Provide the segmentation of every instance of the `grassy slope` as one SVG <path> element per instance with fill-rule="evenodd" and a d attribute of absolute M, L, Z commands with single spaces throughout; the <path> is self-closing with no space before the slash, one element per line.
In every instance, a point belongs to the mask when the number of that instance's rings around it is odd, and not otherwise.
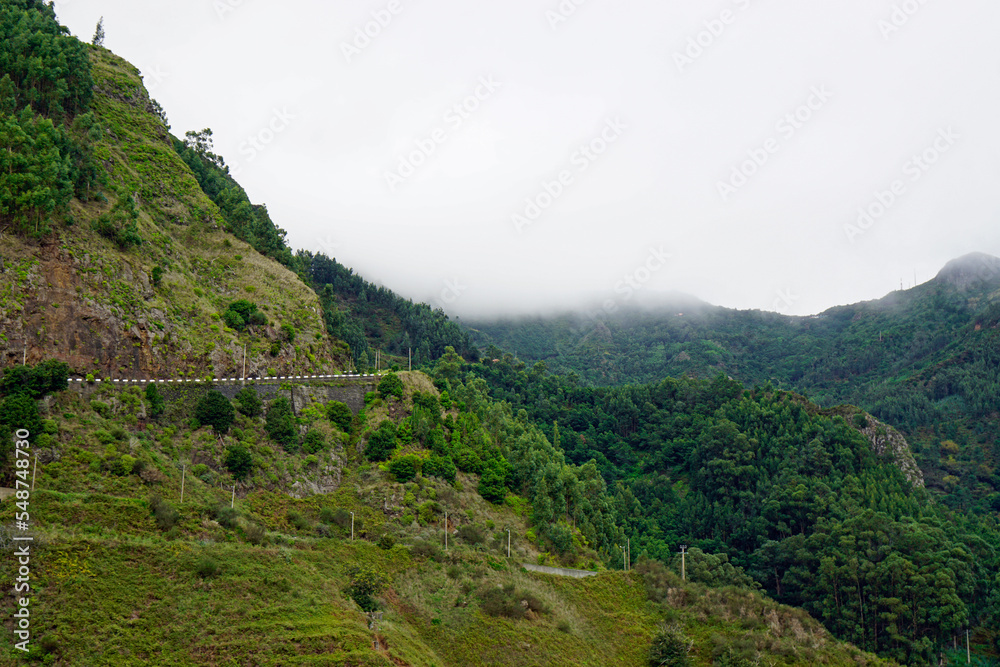
<path fill-rule="evenodd" d="M 0 305 L 3 339 L 8 348 L 8 364 L 19 360 L 26 344 L 30 361 L 53 355 L 67 361 L 78 371 L 106 375 L 228 375 L 241 369 L 245 343 L 249 368 L 255 372 L 307 372 L 348 368 L 346 346 L 327 337 L 316 295 L 291 272 L 221 229 L 219 211 L 200 189 L 189 169 L 174 152 L 164 126 L 150 110 L 149 98 L 134 67 L 104 49 L 93 46 L 94 108 L 104 132 L 94 152 L 108 174 L 107 202 L 74 200 L 71 205 L 71 225 L 57 224 L 55 235 L 40 242 L 4 235 L 0 243 L 7 270 L 0 274 Z M 91 230 L 91 221 L 110 210 L 119 197 L 134 196 L 138 206 L 138 225 L 144 245 L 124 252 Z M 228 330 L 217 316 L 230 302 L 243 298 L 256 302 L 268 316 L 269 327 L 259 327 L 252 335 Z M 286 323 L 298 330 L 294 343 L 286 343 L 277 328 Z M 162 284 L 153 286 L 151 276 L 156 265 L 163 268 Z M 275 340 L 282 344 L 278 356 L 272 356 L 269 349 Z"/>
<path fill-rule="evenodd" d="M 665 612 L 693 638 L 696 663 L 708 665 L 720 646 L 740 646 L 780 664 L 855 664 L 874 661 L 835 641 L 809 616 L 747 593 L 712 591 L 678 582 L 666 608 L 647 602 L 641 576 L 608 571 L 594 578 L 576 580 L 523 572 L 518 563 L 539 558 L 525 536 L 524 505 L 491 506 L 474 493 L 476 479 L 460 475 L 461 486 L 425 479 L 399 485 L 357 455 L 357 435 L 350 438 L 324 423 L 317 410 L 304 409 L 300 417 L 325 433 L 330 444 L 315 465 L 266 441 L 262 420 L 242 417 L 222 442 L 205 429 L 193 430 L 170 404 L 163 423 L 140 420 L 145 399 L 134 390 L 109 388 L 88 402 L 71 390 L 48 401 L 49 437 L 36 444 L 41 462 L 30 511 L 39 537 L 32 563 L 34 639 L 52 650 L 43 660 L 62 665 L 216 664 L 433 665 L 641 665 Z M 377 630 L 370 630 L 363 612 L 344 594 L 352 565 L 376 567 L 392 580 L 382 598 L 385 615 Z M 259 467 L 252 481 L 238 486 L 236 522 L 223 528 L 217 507 L 229 505 L 231 480 L 221 464 L 223 446 L 237 439 L 249 446 Z M 541 600 L 545 610 L 532 620 L 494 617 L 482 612 L 482 594 L 503 584 Z M 318 474 L 317 465 L 341 465 L 342 485 L 332 493 L 296 500 L 285 493 L 294 481 Z M 434 390 L 427 377 L 406 373 L 407 401 L 369 407 L 370 422 L 406 415 L 413 390 Z M 487 540 L 474 546 L 453 535 L 448 553 L 441 551 L 441 515 L 449 509 L 452 528 L 467 524 L 481 526 Z M 175 528 L 158 529 L 147 499 L 155 491 L 180 511 Z M 146 474 L 114 475 L 106 469 L 126 452 L 145 463 Z M 323 508 L 355 511 L 357 540 L 349 540 L 349 527 L 324 520 Z M 181 460 L 209 462 L 200 477 L 187 468 L 184 503 L 180 503 Z M 0 633 L 1 654 L 12 665 L 10 630 Z M 252 544 L 248 536 L 254 523 L 267 527 L 263 544 Z M 505 526 L 513 527 L 513 559 L 505 558 Z M 384 534 L 394 535 L 397 545 L 387 551 L 374 544 Z M 422 520 L 416 509 L 431 499 L 441 504 Z M 0 518 L 8 526 L 15 508 L 5 500 Z M 799 619 L 774 625 L 770 617 Z"/>

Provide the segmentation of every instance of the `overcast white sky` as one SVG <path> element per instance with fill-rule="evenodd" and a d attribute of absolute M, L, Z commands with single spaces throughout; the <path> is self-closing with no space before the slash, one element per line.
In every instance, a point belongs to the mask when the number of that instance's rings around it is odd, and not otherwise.
<path fill-rule="evenodd" d="M 928 280 L 950 259 L 975 250 L 1000 256 L 1000 5 L 994 0 L 730 0 L 709 1 L 509 0 L 498 2 L 403 0 L 268 2 L 264 0 L 56 0 L 58 18 L 86 41 L 103 14 L 107 47 L 138 66 L 177 134 L 211 126 L 218 151 L 238 172 L 253 202 L 265 204 L 294 247 L 325 252 L 377 283 L 464 317 L 572 305 L 597 296 L 621 303 L 634 294 L 678 289 L 719 305 L 806 314 L 844 303 L 879 297 L 900 286 Z"/>

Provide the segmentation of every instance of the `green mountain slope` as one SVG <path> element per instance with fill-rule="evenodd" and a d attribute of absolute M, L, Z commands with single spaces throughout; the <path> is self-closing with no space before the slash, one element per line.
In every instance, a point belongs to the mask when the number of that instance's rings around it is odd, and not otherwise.
<path fill-rule="evenodd" d="M 846 638 L 893 658 L 930 663 L 963 623 L 970 623 L 981 655 L 996 638 L 996 526 L 943 508 L 911 485 L 865 431 L 881 428 L 850 407 L 830 412 L 785 392 L 747 392 L 727 380 L 585 391 L 570 379 L 478 359 L 467 334 L 439 311 L 408 302 L 321 255 L 291 251 L 264 207 L 251 204 L 203 133 L 172 138 L 162 109 L 147 96 L 136 69 L 102 48 L 79 44 L 57 25 L 51 6 L 34 0 L 0 2 L 2 120 L 0 326 L 6 353 L 0 387 L 0 475 L 7 486 L 0 509 L 0 551 L 11 554 L 16 537 L 32 534 L 30 655 L 16 649 L 15 618 L 5 617 L 0 659 L 14 665 L 26 657 L 44 664 L 643 665 L 654 650 L 686 657 L 692 664 L 879 664 L 883 661 L 841 641 Z M 323 372 L 370 366 L 373 347 L 401 359 L 409 346 L 434 370 L 358 380 L 285 384 L 142 386 L 83 382 L 66 391 L 66 375 L 206 377 L 253 375 Z M 523 572 L 522 562 L 586 568 L 598 576 L 580 580 Z M 684 571 L 671 554 L 680 541 L 692 544 Z M 4 574 L 11 608 L 29 606 L 13 594 L 13 568 Z"/>
<path fill-rule="evenodd" d="M 803 393 L 824 406 L 853 403 L 902 430 L 911 443 L 929 485 L 948 493 L 955 506 L 1000 510 L 1000 479 L 995 474 L 1000 457 L 1000 356 L 1000 260 L 984 255 L 971 255 L 949 263 L 933 281 L 869 302 L 837 307 L 812 317 L 791 317 L 756 311 L 738 311 L 689 302 L 647 310 L 635 306 L 597 319 L 575 313 L 539 319 L 472 323 L 479 343 L 516 351 L 527 362 L 543 361 L 553 372 L 574 373 L 585 383 L 593 385 L 658 381 L 667 376 L 711 377 L 721 372 L 749 385 L 769 383 Z"/>

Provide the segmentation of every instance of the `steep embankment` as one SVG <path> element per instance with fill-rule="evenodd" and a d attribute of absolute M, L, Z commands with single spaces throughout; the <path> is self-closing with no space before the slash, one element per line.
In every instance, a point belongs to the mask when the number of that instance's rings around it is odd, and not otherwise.
<path fill-rule="evenodd" d="M 241 369 L 245 345 L 248 373 L 328 372 L 349 367 L 345 346 L 327 336 L 317 295 L 289 270 L 266 258 L 221 228 L 221 216 L 173 148 L 165 126 L 156 114 L 136 68 L 101 47 L 90 48 L 95 91 L 92 106 L 101 129 L 93 148 L 98 163 L 107 173 L 106 195 L 86 202 L 73 198 L 65 224 L 57 224 L 53 234 L 39 238 L 9 234 L 0 236 L 4 272 L 0 273 L 0 325 L 6 365 L 52 357 L 67 361 L 76 371 L 103 376 L 228 376 Z M 258 305 L 268 321 L 240 332 L 226 326 L 221 316 L 232 302 L 243 299 Z M 95 230 L 102 222 L 120 226 L 134 222 L 141 243 L 124 249 Z"/>

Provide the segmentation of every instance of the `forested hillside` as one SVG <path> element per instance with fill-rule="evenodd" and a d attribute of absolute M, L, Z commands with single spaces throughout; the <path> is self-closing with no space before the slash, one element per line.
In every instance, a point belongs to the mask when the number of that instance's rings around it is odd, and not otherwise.
<path fill-rule="evenodd" d="M 634 307 L 599 319 L 575 314 L 548 318 L 473 323 L 479 344 L 494 344 L 531 364 L 541 359 L 553 372 L 576 374 L 582 384 L 593 386 L 659 381 L 668 376 L 712 377 L 721 372 L 750 386 L 767 383 L 802 393 L 823 406 L 852 403 L 905 432 L 930 486 L 947 494 L 947 502 L 957 507 L 1000 511 L 1000 435 L 1000 259 L 972 254 L 948 264 L 934 280 L 876 301 L 836 307 L 812 317 L 791 317 L 759 311 L 738 311 L 691 302 L 650 310 Z M 500 352 L 494 349 L 485 355 L 494 359 Z"/>
<path fill-rule="evenodd" d="M 36 0 L 1 0 L 0 333 L 5 349 L 0 387 L 0 480 L 23 494 L 0 504 L 0 551 L 11 556 L 15 531 L 32 532 L 32 659 L 43 664 L 642 665 L 815 665 L 935 664 L 968 628 L 979 662 L 993 662 L 1000 647 L 1000 531 L 991 488 L 968 487 L 969 476 L 994 483 L 991 453 L 974 460 L 995 416 L 994 275 L 958 264 L 926 287 L 807 320 L 728 311 L 689 301 L 672 316 L 631 310 L 614 319 L 539 321 L 521 356 L 553 349 L 552 368 L 527 366 L 493 346 L 482 360 L 469 334 L 440 311 L 403 299 L 325 255 L 291 250 L 264 206 L 253 204 L 214 151 L 209 129 L 173 138 L 164 109 L 147 95 L 137 69 L 98 45 L 83 45 L 59 26 L 52 7 Z M 372 367 L 376 349 L 401 365 L 410 349 L 424 370 L 353 379 L 354 409 L 324 392 L 347 389 L 327 380 L 211 386 L 205 376 L 249 377 Z M 893 416 L 939 450 L 953 480 L 929 473 L 928 482 L 955 487 L 946 505 L 922 485 Z M 585 568 L 599 574 L 579 581 L 526 572 L 521 562 Z M 112 376 L 186 378 L 185 384 L 94 382 Z M 20 659 L 9 615 L 0 641 L 10 662 Z M 878 411 L 830 404 L 854 397 L 877 400 Z M 27 488 L 29 453 L 37 456 L 37 487 Z M 798 383 L 822 400 L 822 406 L 788 389 Z M 679 545 L 690 547 L 681 571 Z"/>

